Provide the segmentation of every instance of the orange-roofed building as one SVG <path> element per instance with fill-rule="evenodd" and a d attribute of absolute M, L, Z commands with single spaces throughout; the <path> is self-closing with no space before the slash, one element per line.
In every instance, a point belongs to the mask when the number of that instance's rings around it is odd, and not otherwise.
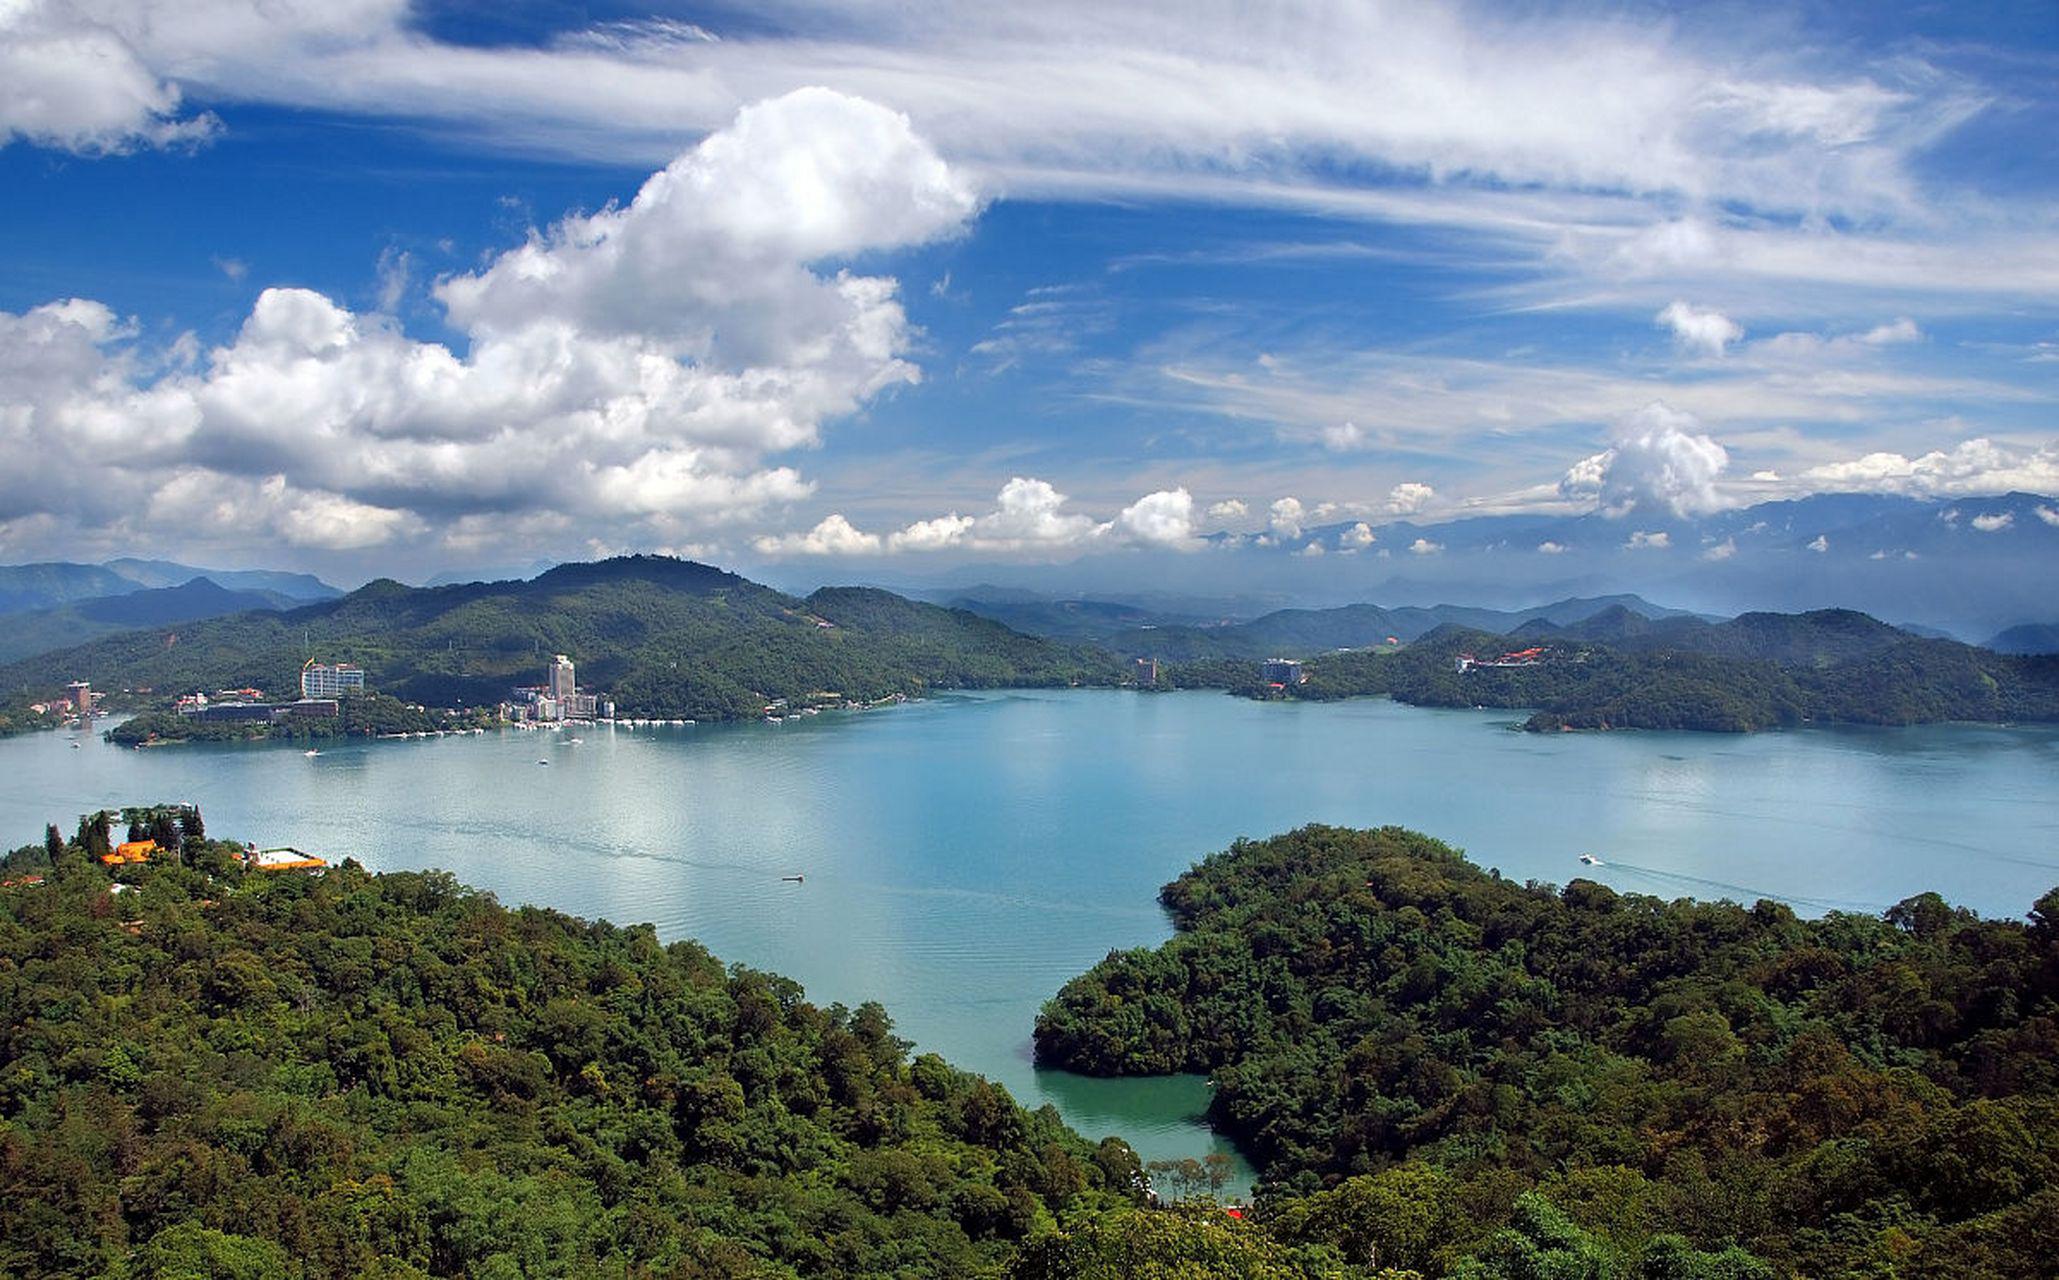
<path fill-rule="evenodd" d="M 153 839 L 124 842 L 116 846 L 114 850 L 102 856 L 101 860 L 104 864 L 112 866 L 147 863 L 159 847 Z"/>
<path fill-rule="evenodd" d="M 249 869 L 259 871 L 317 871 L 325 869 L 329 865 L 325 859 L 290 847 L 285 847 L 252 852 L 246 856 L 246 864 Z"/>

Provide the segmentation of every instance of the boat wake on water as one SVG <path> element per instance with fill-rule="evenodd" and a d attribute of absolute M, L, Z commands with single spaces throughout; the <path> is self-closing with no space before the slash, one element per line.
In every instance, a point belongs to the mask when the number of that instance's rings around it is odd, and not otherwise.
<path fill-rule="evenodd" d="M 1661 885 L 1674 884 L 1716 891 L 1722 895 L 1748 903 L 1762 899 L 1787 903 L 1796 906 L 1827 911 L 1851 911 L 1877 915 L 1887 909 L 1890 904 L 1784 894 L 1729 882 L 1613 861 L 1605 863 L 1596 858 L 1588 865 L 1605 866 L 1615 873 L 1628 873 L 1631 878 L 1644 877 Z M 1585 863 L 1592 855 L 1583 855 Z"/>

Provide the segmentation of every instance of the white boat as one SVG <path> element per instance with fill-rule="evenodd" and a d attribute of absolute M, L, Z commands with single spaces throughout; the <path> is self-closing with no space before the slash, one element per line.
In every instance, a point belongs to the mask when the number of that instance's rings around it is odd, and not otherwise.
<path fill-rule="evenodd" d="M 567 740 L 567 745 L 583 744 L 584 738 L 575 736 Z"/>
<path fill-rule="evenodd" d="M 1601 859 L 1590 853 L 1584 853 L 1580 855 L 1579 860 L 1583 864 L 1592 866 L 1601 865 Z"/>
<path fill-rule="evenodd" d="M 316 758 L 321 754 L 319 750 L 314 749 L 310 749 L 303 752 L 305 757 L 310 758 Z"/>

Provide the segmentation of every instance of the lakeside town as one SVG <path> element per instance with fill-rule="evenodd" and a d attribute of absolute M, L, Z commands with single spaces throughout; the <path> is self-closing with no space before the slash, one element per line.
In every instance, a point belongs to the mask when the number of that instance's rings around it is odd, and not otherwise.
<path fill-rule="evenodd" d="M 106 696 L 83 681 L 72 682 L 63 696 L 30 705 L 29 710 L 54 726 L 78 730 L 126 709 L 136 714 L 108 735 L 123 745 L 150 746 L 196 738 L 223 739 L 280 736 L 289 738 L 355 736 L 395 739 L 483 733 L 489 728 L 560 729 L 571 726 L 600 725 L 629 729 L 697 724 L 693 717 L 622 716 L 612 695 L 580 686 L 575 661 L 566 654 L 553 654 L 539 683 L 514 686 L 504 700 L 490 706 L 442 711 L 394 699 L 373 687 L 359 663 L 308 659 L 300 669 L 298 697 L 281 698 L 253 685 L 181 694 L 171 699 L 169 714 L 135 707 L 135 700 L 154 698 L 156 690 L 143 687 L 122 690 L 118 698 L 129 706 L 110 710 Z M 866 700 L 827 690 L 810 693 L 805 699 L 767 698 L 759 720 L 772 725 L 829 711 L 875 709 L 908 701 L 907 694 L 894 693 Z M 391 703 L 399 717 L 351 716 L 352 709 L 375 702 Z"/>

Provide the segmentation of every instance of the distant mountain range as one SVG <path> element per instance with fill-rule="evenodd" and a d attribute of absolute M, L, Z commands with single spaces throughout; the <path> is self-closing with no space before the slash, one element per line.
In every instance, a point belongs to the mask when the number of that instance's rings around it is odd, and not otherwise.
<path fill-rule="evenodd" d="M 627 557 L 558 567 L 533 579 L 418 589 L 385 579 L 333 600 L 281 611 L 252 612 L 130 631 L 0 666 L 0 690 L 42 692 L 81 677 L 106 690 L 149 686 L 160 700 L 176 692 L 254 685 L 268 691 L 292 691 L 305 657 L 361 663 L 370 688 L 433 707 L 498 703 L 517 684 L 540 684 L 552 653 L 571 655 L 584 687 L 613 693 L 624 715 L 727 719 L 760 715 L 770 702 L 868 699 L 935 688 L 1117 682 L 1117 661 L 1098 650 L 1025 635 L 986 618 L 865 588 L 824 588 L 801 600 L 707 565 L 661 557 Z"/>
<path fill-rule="evenodd" d="M 206 570 L 167 561 L 124 558 L 97 565 L 61 562 L 0 566 L 0 663 L 66 647 L 130 628 L 185 622 L 253 610 L 288 609 L 342 594 L 313 575 L 259 570 Z"/>
<path fill-rule="evenodd" d="M 2059 623 L 2027 623 L 2004 629 L 1989 640 L 1986 647 L 2002 653 L 2034 655 L 2043 654 L 2059 654 Z"/>
<path fill-rule="evenodd" d="M 201 577 L 231 592 L 267 592 L 289 601 L 306 603 L 335 597 L 342 593 L 312 575 L 264 570 L 214 570 L 159 560 L 124 558 L 97 564 L 53 562 L 0 566 L 0 615 L 49 609 L 79 601 L 127 594 L 142 590 L 181 586 Z"/>
<path fill-rule="evenodd" d="M 1035 634 L 1089 640 L 1124 655 L 1179 661 L 1222 658 L 1301 657 L 1333 650 L 1374 646 L 1393 640 L 1407 643 L 1441 626 L 1454 625 L 1504 633 L 1533 622 L 1555 625 L 1573 624 L 1614 610 L 1643 619 L 1691 618 L 1691 614 L 1627 595 L 1569 599 L 1521 610 L 1500 610 L 1453 605 L 1385 607 L 1363 603 L 1324 609 L 1278 609 L 1247 621 L 1211 624 L 1118 602 L 962 599 L 953 604 Z"/>
<path fill-rule="evenodd" d="M 281 610 L 303 603 L 272 591 L 231 591 L 204 577 L 198 577 L 175 587 L 139 589 L 123 594 L 94 597 L 54 608 L 0 615 L 0 663 L 86 642 L 94 638 L 136 628 L 187 622 L 255 610 Z"/>
<path fill-rule="evenodd" d="M 2059 598 L 2059 499 L 2026 492 L 1989 497 L 1925 499 L 1883 495 L 1825 494 L 1697 516 L 1660 513 L 1478 516 L 1432 521 L 1336 518 L 1291 531 L 1211 535 L 1205 552 L 1109 552 L 1057 565 L 983 565 L 961 571 L 959 597 L 1009 588 L 1087 600 L 1138 601 L 1143 590 L 1170 595 L 1262 598 L 1277 603 L 1321 607 L 1371 600 L 1389 607 L 1456 601 L 1508 610 L 1539 600 L 1634 595 L 1713 615 L 1844 607 L 1978 642 L 2018 623 L 2052 621 L 2052 601 Z M 908 577 L 896 587 L 952 599 L 948 577 L 923 584 Z"/>

